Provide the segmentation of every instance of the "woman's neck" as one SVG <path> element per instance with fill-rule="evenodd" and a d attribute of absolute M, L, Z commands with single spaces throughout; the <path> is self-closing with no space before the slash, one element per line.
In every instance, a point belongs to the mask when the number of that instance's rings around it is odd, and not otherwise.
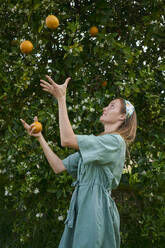
<path fill-rule="evenodd" d="M 115 123 L 113 124 L 105 124 L 104 127 L 104 132 L 107 133 L 111 133 L 116 132 L 121 124 L 122 123 L 118 124 L 120 123 Z"/>

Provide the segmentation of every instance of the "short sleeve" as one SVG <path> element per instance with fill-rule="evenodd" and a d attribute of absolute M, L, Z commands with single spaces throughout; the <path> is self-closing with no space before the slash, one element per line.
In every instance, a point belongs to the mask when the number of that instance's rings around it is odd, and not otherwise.
<path fill-rule="evenodd" d="M 92 163 L 100 165 L 109 165 L 114 163 L 120 156 L 121 151 L 121 147 L 124 141 L 122 137 L 120 135 L 116 134 L 107 134 L 100 136 L 96 136 L 92 134 L 93 135 L 76 135 L 79 148 L 83 161 L 84 164 L 90 164 Z"/>
<path fill-rule="evenodd" d="M 64 159 L 62 161 L 65 167 L 69 174 L 73 177 L 77 177 L 77 172 L 79 159 L 80 157 L 79 152 L 77 152 L 75 153 L 70 155 Z"/>

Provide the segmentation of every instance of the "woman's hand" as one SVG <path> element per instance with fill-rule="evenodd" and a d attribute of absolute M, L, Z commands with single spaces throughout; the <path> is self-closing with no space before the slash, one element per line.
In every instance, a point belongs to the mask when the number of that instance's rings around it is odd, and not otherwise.
<path fill-rule="evenodd" d="M 33 128 L 33 124 L 29 125 L 22 119 L 19 120 L 22 122 L 22 123 L 27 132 L 30 136 L 33 136 L 39 138 L 41 136 L 41 132 L 35 133 L 34 134 L 35 128 L 34 126 Z M 38 122 L 38 119 L 35 115 L 34 120 L 34 122 Z"/>
<path fill-rule="evenodd" d="M 49 83 L 41 79 L 40 82 L 41 82 L 40 84 L 43 88 L 43 90 L 48 92 L 54 96 L 58 100 L 64 96 L 66 96 L 66 89 L 69 82 L 71 78 L 69 77 L 65 80 L 64 84 L 60 85 L 56 84 L 47 74 L 46 77 L 48 79 Z"/>

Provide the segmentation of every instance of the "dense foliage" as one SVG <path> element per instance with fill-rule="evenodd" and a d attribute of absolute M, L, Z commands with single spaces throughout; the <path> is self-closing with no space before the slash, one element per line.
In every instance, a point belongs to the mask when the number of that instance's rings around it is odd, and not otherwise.
<path fill-rule="evenodd" d="M 99 0 L 93 1 L 87 0 L 71 1 L 29 0 L 3 0 L 0 6 L 0 117 L 0 247 L 5 248 L 27 247 L 34 248 L 52 248 L 57 247 L 64 228 L 63 219 L 64 221 L 73 189 L 70 185 L 73 179 L 66 173 L 55 175 L 49 166 L 37 141 L 27 135 L 19 119 L 24 119 L 29 123 L 33 123 L 33 118 L 36 114 L 43 125 L 43 134 L 53 151 L 57 153 L 61 159 L 74 152 L 74 150 L 61 147 L 60 142 L 57 101 L 41 89 L 39 79 L 45 79 L 45 74 L 50 75 L 58 84 L 63 83 L 66 77 L 70 76 L 72 79 L 69 83 L 67 93 L 67 107 L 72 126 L 76 134 L 97 134 L 104 129 L 98 120 L 103 108 L 109 101 L 118 96 L 128 99 L 135 105 L 138 119 L 137 137 L 135 143 L 130 147 L 131 159 L 127 159 L 120 186 L 113 194 L 121 216 L 121 248 L 145 247 L 150 248 L 163 248 L 165 240 L 165 134 L 164 130 L 165 110 L 165 95 L 164 91 L 165 61 L 164 53 L 165 47 L 165 5 L 162 0 Z M 45 18 L 51 14 L 56 15 L 61 23 L 56 30 L 48 29 L 45 24 Z M 30 40 L 34 47 L 32 53 L 28 55 L 22 54 L 19 47 L 22 40 Z M 97 26 L 99 31 L 97 35 L 92 37 L 89 32 L 90 26 Z M 107 85 L 102 83 L 106 81 Z"/>

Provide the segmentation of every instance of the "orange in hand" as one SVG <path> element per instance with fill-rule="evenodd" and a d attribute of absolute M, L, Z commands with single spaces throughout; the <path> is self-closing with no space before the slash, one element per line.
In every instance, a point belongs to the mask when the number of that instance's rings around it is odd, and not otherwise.
<path fill-rule="evenodd" d="M 22 53 L 29 54 L 33 49 L 33 44 L 30 42 L 32 41 L 26 40 L 24 41 L 20 44 L 20 49 Z"/>
<path fill-rule="evenodd" d="M 42 131 L 42 124 L 40 122 L 36 121 L 37 122 L 32 123 L 32 128 L 35 127 L 35 131 L 34 129 L 33 133 L 38 133 Z"/>

